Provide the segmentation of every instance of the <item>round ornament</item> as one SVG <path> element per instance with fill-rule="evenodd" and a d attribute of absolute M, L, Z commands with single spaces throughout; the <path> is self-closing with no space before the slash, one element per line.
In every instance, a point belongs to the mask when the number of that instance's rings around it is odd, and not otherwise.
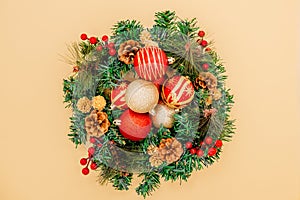
<path fill-rule="evenodd" d="M 174 119 L 175 110 L 169 107 L 164 104 L 159 104 L 155 107 L 154 111 L 154 115 L 151 116 L 152 121 L 153 125 L 157 128 L 160 128 L 161 125 L 166 128 L 171 128 L 173 127 Z"/>
<path fill-rule="evenodd" d="M 120 117 L 121 124 L 119 127 L 120 133 L 126 138 L 133 141 L 138 141 L 142 140 L 147 137 L 151 129 L 152 124 L 151 121 L 149 114 L 145 113 L 137 113 L 129 109 L 128 108 Z"/>
<path fill-rule="evenodd" d="M 187 78 L 183 76 L 176 75 L 166 81 L 163 86 L 161 95 L 163 100 L 165 104 L 172 108 L 181 108 L 188 104 L 193 100 L 195 91 L 192 82 Z"/>
<path fill-rule="evenodd" d="M 116 107 L 116 108 L 123 109 L 127 109 L 128 107 L 125 100 L 125 94 L 128 87 L 128 84 L 126 82 L 122 82 L 120 85 L 113 90 L 112 89 L 111 96 L 111 107 L 112 109 Z"/>
<path fill-rule="evenodd" d="M 135 56 L 134 59 L 134 67 L 137 73 L 141 78 L 149 81 L 153 81 L 162 77 L 166 73 L 168 66 L 168 60 L 166 55 L 164 51 L 158 47 L 150 46 L 151 47 L 146 47 L 139 50 Z"/>
<path fill-rule="evenodd" d="M 144 80 L 139 79 L 130 83 L 126 91 L 125 97 L 126 103 L 131 110 L 138 113 L 146 113 L 151 111 L 157 105 L 159 97 L 159 94 L 156 86 L 152 83 Z"/>

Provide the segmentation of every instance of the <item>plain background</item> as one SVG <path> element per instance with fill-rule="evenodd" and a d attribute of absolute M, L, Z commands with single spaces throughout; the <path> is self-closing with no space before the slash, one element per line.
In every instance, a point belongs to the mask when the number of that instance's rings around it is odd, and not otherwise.
<path fill-rule="evenodd" d="M 70 111 L 64 109 L 62 102 L 62 79 L 71 72 L 72 67 L 59 61 L 59 54 L 66 54 L 66 44 L 79 39 L 81 32 L 99 36 L 110 33 L 110 28 L 116 21 L 129 18 L 139 20 L 146 26 L 151 26 L 154 18 L 154 12 L 169 9 L 174 10 L 183 18 L 198 17 L 199 25 L 207 32 L 209 40 L 214 40 L 216 49 L 224 59 L 229 77 L 227 84 L 235 95 L 235 104 L 231 117 L 237 119 L 237 133 L 232 142 L 225 144 L 224 151 L 219 162 L 204 170 L 193 174 L 188 183 L 163 183 L 160 189 L 148 199 L 190 199 L 267 200 L 300 200 L 300 163 L 299 148 L 300 144 L 299 89 L 299 2 L 295 0 L 228 0 L 224 1 L 208 0 L 162 1 L 158 0 L 146 1 L 133 0 L 129 1 L 75 0 L 25 0 L 0 0 L 0 44 L 1 68 L 0 89 L 1 93 L 0 104 L 1 122 L 0 131 L 0 200 L 32 200 L 129 199 L 141 199 L 131 189 L 128 193 L 115 191 L 109 186 L 99 186 L 96 182 L 96 172 L 86 177 L 82 176 L 79 159 L 87 154 L 84 148 L 75 149 L 67 137 Z"/>

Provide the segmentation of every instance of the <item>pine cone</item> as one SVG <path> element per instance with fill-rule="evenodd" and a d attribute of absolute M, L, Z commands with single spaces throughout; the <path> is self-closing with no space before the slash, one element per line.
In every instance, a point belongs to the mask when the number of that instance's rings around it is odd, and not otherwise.
<path fill-rule="evenodd" d="M 212 90 L 216 89 L 217 85 L 217 79 L 214 75 L 209 72 L 201 72 L 197 78 L 196 79 L 194 83 L 195 88 L 198 89 L 200 87 L 204 89 L 208 88 L 208 90 Z"/>
<path fill-rule="evenodd" d="M 103 109 L 106 105 L 106 101 L 103 96 L 96 96 L 94 97 L 93 97 L 92 101 L 92 105 L 96 110 L 100 111 L 104 110 Z"/>
<path fill-rule="evenodd" d="M 128 40 L 121 44 L 118 51 L 119 60 L 125 63 L 126 64 L 131 64 L 133 63 L 133 59 L 135 55 L 137 52 L 141 47 L 139 43 L 133 40 Z"/>
<path fill-rule="evenodd" d="M 147 153 L 150 155 L 155 155 L 153 154 L 157 153 L 158 149 L 158 147 L 153 145 L 150 145 L 147 149 Z"/>
<path fill-rule="evenodd" d="M 88 134 L 94 136 L 100 137 L 101 136 L 108 131 L 108 129 L 110 125 L 107 114 L 103 112 L 98 112 L 100 111 L 93 110 L 90 114 L 90 115 L 85 118 L 85 129 L 87 133 Z"/>
<path fill-rule="evenodd" d="M 149 163 L 150 161 L 151 166 L 156 167 L 160 166 L 163 162 L 161 155 L 158 153 L 153 154 L 149 159 Z"/>
<path fill-rule="evenodd" d="M 87 97 L 83 97 L 79 99 L 76 105 L 78 110 L 82 112 L 83 113 L 88 113 L 91 109 L 91 102 Z"/>
<path fill-rule="evenodd" d="M 179 159 L 183 153 L 183 151 L 182 144 L 175 138 L 169 138 L 167 139 L 163 139 L 159 147 L 159 153 L 160 155 L 167 163 L 168 164 L 172 163 L 178 160 L 180 160 Z"/>
<path fill-rule="evenodd" d="M 145 31 L 142 31 L 140 35 L 140 39 L 141 43 L 145 45 L 146 47 L 149 46 L 154 46 L 158 47 L 158 43 L 153 41 L 152 40 L 150 32 L 147 31 L 147 30 L 143 30 Z"/>

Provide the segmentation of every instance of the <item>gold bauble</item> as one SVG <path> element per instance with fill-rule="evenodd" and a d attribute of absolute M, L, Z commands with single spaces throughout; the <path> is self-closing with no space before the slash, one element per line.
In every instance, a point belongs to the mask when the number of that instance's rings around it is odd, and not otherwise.
<path fill-rule="evenodd" d="M 145 113 L 149 112 L 154 109 L 158 102 L 159 97 L 159 93 L 156 86 L 151 82 L 139 79 L 130 83 L 126 91 L 125 98 L 126 103 L 131 110 L 138 113 Z"/>
<path fill-rule="evenodd" d="M 173 127 L 174 119 L 175 110 L 171 108 L 164 104 L 159 104 L 155 107 L 153 115 L 151 116 L 153 125 L 157 128 L 160 128 L 161 125 L 166 128 L 171 128 Z"/>

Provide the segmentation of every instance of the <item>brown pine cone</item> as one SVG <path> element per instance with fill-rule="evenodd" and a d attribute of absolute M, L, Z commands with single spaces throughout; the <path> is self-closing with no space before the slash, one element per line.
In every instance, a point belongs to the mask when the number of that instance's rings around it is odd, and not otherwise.
<path fill-rule="evenodd" d="M 180 160 L 179 159 L 183 153 L 183 151 L 182 144 L 175 138 L 169 138 L 167 139 L 163 139 L 159 147 L 159 153 L 160 155 L 167 163 L 168 164 L 172 163 L 178 160 Z"/>
<path fill-rule="evenodd" d="M 125 63 L 126 64 L 131 64 L 133 63 L 133 59 L 135 55 L 137 52 L 141 47 L 139 43 L 133 40 L 128 40 L 121 44 L 118 51 L 119 60 Z"/>
<path fill-rule="evenodd" d="M 107 114 L 103 112 L 98 112 L 95 110 L 93 110 L 90 114 L 90 115 L 85 118 L 85 129 L 87 133 L 88 134 L 94 136 L 100 137 L 101 136 L 108 131 L 108 129 L 110 125 Z"/>
<path fill-rule="evenodd" d="M 200 87 L 204 89 L 213 90 L 217 87 L 217 79 L 214 75 L 209 72 L 201 72 L 197 78 L 196 79 L 194 83 L 195 88 L 198 89 Z"/>
<path fill-rule="evenodd" d="M 160 166 L 163 162 L 161 155 L 158 153 L 153 154 L 149 159 L 149 163 L 150 161 L 151 166 L 156 167 Z"/>

